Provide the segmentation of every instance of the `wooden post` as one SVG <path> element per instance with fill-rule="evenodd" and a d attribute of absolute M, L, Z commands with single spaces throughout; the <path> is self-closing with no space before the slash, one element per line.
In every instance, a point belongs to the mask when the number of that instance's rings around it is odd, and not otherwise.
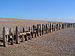
<path fill-rule="evenodd" d="M 55 31 L 55 24 L 53 24 L 53 31 Z"/>
<path fill-rule="evenodd" d="M 37 24 L 37 29 L 36 30 L 37 36 L 39 36 L 38 33 L 39 24 Z"/>
<path fill-rule="evenodd" d="M 71 23 L 71 27 L 72 29 L 72 25 Z"/>
<path fill-rule="evenodd" d="M 55 32 L 56 30 L 56 22 L 55 24 Z"/>
<path fill-rule="evenodd" d="M 9 30 L 9 36 L 11 40 L 10 41 L 12 46 L 13 44 L 13 35 L 11 31 L 11 27 Z"/>
<path fill-rule="evenodd" d="M 55 23 L 54 25 L 54 32 L 55 30 Z"/>
<path fill-rule="evenodd" d="M 54 23 L 53 30 L 54 32 L 55 30 L 55 25 Z"/>
<path fill-rule="evenodd" d="M 42 24 L 42 36 L 44 33 L 44 24 Z"/>
<path fill-rule="evenodd" d="M 61 31 L 61 22 L 59 25 L 60 28 L 59 28 Z"/>
<path fill-rule="evenodd" d="M 64 29 L 64 24 L 62 22 L 62 29 Z"/>
<path fill-rule="evenodd" d="M 46 26 L 45 30 L 47 34 L 48 33 L 47 30 L 48 30 L 47 25 L 46 23 L 45 28 Z"/>
<path fill-rule="evenodd" d="M 33 31 L 34 29 L 35 38 L 36 36 L 36 27 L 35 25 Z"/>
<path fill-rule="evenodd" d="M 40 27 L 40 37 L 41 35 L 41 24 L 39 25 Z"/>
<path fill-rule="evenodd" d="M 49 25 L 49 30 L 51 33 L 51 22 Z"/>
<path fill-rule="evenodd" d="M 50 32 L 49 29 L 50 31 L 49 26 L 49 22 L 48 25 L 48 33 Z"/>
<path fill-rule="evenodd" d="M 52 33 L 53 31 L 53 23 L 52 25 Z"/>
<path fill-rule="evenodd" d="M 69 28 L 67 27 L 68 23 L 66 23 L 66 28 Z"/>
<path fill-rule="evenodd" d="M 68 22 L 67 28 L 70 28 L 70 24 Z"/>
<path fill-rule="evenodd" d="M 25 41 L 27 41 L 27 35 L 24 35 Z"/>
<path fill-rule="evenodd" d="M 34 25 L 33 25 L 33 32 L 35 35 L 36 38 L 36 31 L 35 33 L 36 29 L 35 30 L 36 26 Z"/>
<path fill-rule="evenodd" d="M 27 33 L 28 40 L 32 39 L 30 37 L 30 33 Z"/>
<path fill-rule="evenodd" d="M 58 24 L 56 24 L 56 31 L 58 31 Z"/>
<path fill-rule="evenodd" d="M 28 37 L 30 41 L 31 38 L 31 28 L 29 26 L 29 31 L 30 33 Z"/>
<path fill-rule="evenodd" d="M 3 27 L 3 46 L 6 47 L 6 43 L 5 32 L 5 27 Z"/>
<path fill-rule="evenodd" d="M 31 28 L 31 36 L 33 39 L 33 34 L 32 27 Z"/>
<path fill-rule="evenodd" d="M 43 25 L 43 34 L 45 34 L 46 27 L 47 26 Z"/>
<path fill-rule="evenodd" d="M 27 41 L 27 36 L 25 35 L 24 34 L 23 39 L 25 38 L 25 41 Z M 23 26 L 23 33 L 25 33 L 25 30 Z"/>
<path fill-rule="evenodd" d="M 61 26 L 59 22 L 59 31 Z"/>
<path fill-rule="evenodd" d="M 18 38 L 18 27 L 16 25 L 16 44 L 20 43 L 17 41 L 19 41 Z"/>
<path fill-rule="evenodd" d="M 22 36 L 23 41 L 24 41 L 25 35 Z M 25 30 L 23 26 L 23 33 L 25 33 Z"/>
<path fill-rule="evenodd" d="M 36 31 L 35 33 L 35 38 L 36 36 Z"/>
<path fill-rule="evenodd" d="M 24 35 L 22 35 L 22 42 L 24 42 Z M 25 31 L 24 26 L 23 28 L 23 34 Z"/>
<path fill-rule="evenodd" d="M 23 28 L 23 34 L 25 31 L 24 26 Z"/>

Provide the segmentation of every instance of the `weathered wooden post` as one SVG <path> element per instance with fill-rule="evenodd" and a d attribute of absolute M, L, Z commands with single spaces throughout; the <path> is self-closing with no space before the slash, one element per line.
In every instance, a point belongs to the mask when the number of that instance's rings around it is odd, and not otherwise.
<path fill-rule="evenodd" d="M 36 38 L 36 28 L 35 30 L 36 26 L 34 24 L 33 27 L 33 32 L 35 35 Z"/>
<path fill-rule="evenodd" d="M 48 23 L 47 26 L 47 34 L 49 31 L 49 27 L 48 29 L 49 25 Z"/>
<path fill-rule="evenodd" d="M 69 23 L 66 23 L 66 29 L 68 24 Z"/>
<path fill-rule="evenodd" d="M 45 31 L 47 35 L 47 29 L 48 31 L 47 27 L 47 23 L 45 26 Z"/>
<path fill-rule="evenodd" d="M 71 29 L 72 27 L 72 22 L 71 24 Z"/>
<path fill-rule="evenodd" d="M 24 34 L 25 30 L 23 26 L 23 33 L 21 37 L 22 37 L 22 42 L 24 42 Z"/>
<path fill-rule="evenodd" d="M 54 27 L 53 31 L 55 31 L 55 23 L 54 25 L 53 29 Z"/>
<path fill-rule="evenodd" d="M 60 28 L 64 29 L 64 24 L 62 22 L 62 27 Z"/>
<path fill-rule="evenodd" d="M 44 25 L 43 29 L 43 33 L 44 35 L 46 31 L 46 27 L 44 23 L 43 27 Z"/>
<path fill-rule="evenodd" d="M 58 24 L 56 24 L 56 31 L 58 31 Z"/>
<path fill-rule="evenodd" d="M 59 22 L 59 27 L 58 27 L 59 29 L 59 31 L 61 26 Z"/>
<path fill-rule="evenodd" d="M 18 33 L 18 27 L 16 25 L 16 44 L 20 43 L 19 42 Z"/>
<path fill-rule="evenodd" d="M 41 24 L 39 24 L 40 28 L 40 37 L 41 35 Z"/>
<path fill-rule="evenodd" d="M 31 27 L 31 35 L 33 39 L 33 32 Z"/>
<path fill-rule="evenodd" d="M 6 42 L 5 31 L 5 27 L 3 27 L 3 46 L 6 47 Z"/>
<path fill-rule="evenodd" d="M 39 24 L 37 24 L 37 28 L 36 31 L 38 37 L 39 35 L 38 34 Z"/>
<path fill-rule="evenodd" d="M 28 36 L 29 41 L 31 38 L 31 28 L 29 26 L 29 30 L 28 33 L 29 31 Z"/>
<path fill-rule="evenodd" d="M 13 45 L 13 33 L 11 31 L 11 27 L 9 30 L 9 39 L 8 39 L 11 45 Z"/>
<path fill-rule="evenodd" d="M 49 32 L 51 32 L 51 22 L 49 25 Z"/>
<path fill-rule="evenodd" d="M 50 32 L 49 23 L 48 24 L 48 34 Z"/>
<path fill-rule="evenodd" d="M 27 41 L 27 36 L 26 35 L 25 28 L 23 26 L 23 30 L 25 41 Z"/>
<path fill-rule="evenodd" d="M 48 24 L 46 24 L 47 34 L 48 32 Z"/>
<path fill-rule="evenodd" d="M 52 33 L 53 31 L 53 23 L 52 25 Z"/>
<path fill-rule="evenodd" d="M 60 29 L 62 29 L 62 23 L 60 23 Z"/>
<path fill-rule="evenodd" d="M 42 36 L 44 33 L 44 24 L 42 24 Z"/>
<path fill-rule="evenodd" d="M 58 24 L 55 24 L 55 32 L 57 29 L 56 25 Z"/>
<path fill-rule="evenodd" d="M 35 27 L 37 26 L 33 25 L 33 30 L 36 38 L 36 28 Z"/>
<path fill-rule="evenodd" d="M 68 23 L 67 26 L 67 28 L 70 28 L 70 23 Z"/>
<path fill-rule="evenodd" d="M 24 37 L 26 42 L 27 40 L 27 36 L 25 32 Z"/>

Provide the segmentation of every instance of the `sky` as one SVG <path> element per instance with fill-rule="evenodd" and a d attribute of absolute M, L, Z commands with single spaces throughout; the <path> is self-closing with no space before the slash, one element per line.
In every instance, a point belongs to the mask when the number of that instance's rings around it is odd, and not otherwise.
<path fill-rule="evenodd" d="M 0 0 L 0 17 L 4 17 L 15 18 L 23 18 L 37 20 L 41 20 L 56 21 L 60 21 L 71 22 L 75 22 L 75 0 Z"/>

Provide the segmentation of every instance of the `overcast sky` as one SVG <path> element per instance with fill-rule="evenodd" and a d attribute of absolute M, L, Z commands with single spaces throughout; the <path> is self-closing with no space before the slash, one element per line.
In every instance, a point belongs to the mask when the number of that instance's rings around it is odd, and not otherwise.
<path fill-rule="evenodd" d="M 0 0 L 0 17 L 6 17 L 21 18 L 31 19 L 38 20 L 49 20 L 52 21 L 50 20 L 55 21 L 62 21 L 71 22 L 75 22 L 75 0 Z M 54 19 L 50 19 L 50 17 L 56 17 Z M 61 17 L 61 19 L 58 19 L 58 17 Z"/>

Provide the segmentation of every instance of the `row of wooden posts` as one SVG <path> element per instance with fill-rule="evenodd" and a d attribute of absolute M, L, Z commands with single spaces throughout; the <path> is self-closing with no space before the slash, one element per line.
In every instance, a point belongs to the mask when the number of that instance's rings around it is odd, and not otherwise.
<path fill-rule="evenodd" d="M 11 29 L 10 27 L 9 32 L 10 33 L 6 34 L 6 27 L 3 27 L 3 46 L 5 47 L 9 45 L 18 44 L 25 41 L 30 40 L 35 37 L 44 35 L 45 34 L 50 33 L 54 31 L 56 31 L 67 28 L 71 28 L 75 27 L 74 24 L 75 26 L 75 24 L 71 23 L 54 23 L 56 24 L 52 23 L 49 23 L 45 24 L 41 24 L 33 25 L 33 26 L 28 28 L 28 31 L 25 31 L 25 28 L 23 27 L 21 32 L 19 32 L 18 26 L 16 26 L 14 34 L 11 30 Z"/>

